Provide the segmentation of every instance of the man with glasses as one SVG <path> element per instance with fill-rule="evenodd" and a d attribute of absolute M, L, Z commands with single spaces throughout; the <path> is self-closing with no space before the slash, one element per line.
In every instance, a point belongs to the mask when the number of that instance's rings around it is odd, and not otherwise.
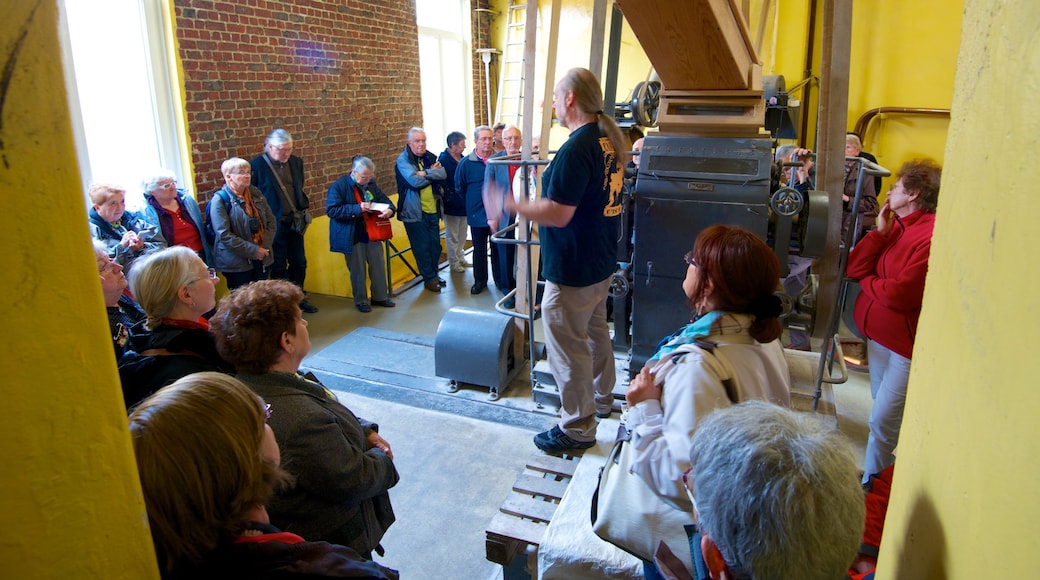
<path fill-rule="evenodd" d="M 277 226 L 272 250 L 274 262 L 271 268 L 271 278 L 276 279 L 286 279 L 303 289 L 306 275 L 307 261 L 305 253 L 304 233 L 310 221 L 308 213 L 309 201 L 304 189 L 305 178 L 302 158 L 293 154 L 293 138 L 285 129 L 277 128 L 265 139 L 265 152 L 250 161 L 252 173 L 251 184 L 262 192 L 276 218 Z M 313 314 L 319 310 L 305 299 L 300 304 L 301 311 Z"/>

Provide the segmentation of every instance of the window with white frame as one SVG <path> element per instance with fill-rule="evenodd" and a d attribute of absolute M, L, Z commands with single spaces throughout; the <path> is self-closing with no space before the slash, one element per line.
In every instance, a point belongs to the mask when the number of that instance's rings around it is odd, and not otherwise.
<path fill-rule="evenodd" d="M 416 0 L 417 20 L 419 35 L 420 71 L 422 91 L 424 126 L 431 151 L 437 154 L 446 147 L 445 138 L 451 131 L 460 131 L 468 135 L 473 125 L 472 59 L 470 25 L 470 4 L 468 0 Z"/>
<path fill-rule="evenodd" d="M 166 2 L 151 0 L 106 0 L 102 10 L 94 0 L 65 0 L 62 4 L 66 36 L 64 46 L 66 77 L 70 93 L 70 110 L 85 193 L 90 183 L 102 181 L 116 183 L 127 189 L 127 206 L 132 209 L 144 207 L 140 181 L 155 169 L 166 168 L 177 174 L 179 184 L 195 194 L 179 119 L 182 107 L 175 72 L 167 43 L 169 8 Z"/>

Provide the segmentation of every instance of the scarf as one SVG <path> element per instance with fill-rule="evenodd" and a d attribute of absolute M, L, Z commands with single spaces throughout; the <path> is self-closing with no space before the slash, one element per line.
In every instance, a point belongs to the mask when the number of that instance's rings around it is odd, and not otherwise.
<path fill-rule="evenodd" d="M 649 359 L 648 363 L 660 360 L 685 345 L 694 343 L 698 339 L 704 338 L 710 335 L 714 324 L 726 313 L 722 311 L 712 311 L 697 318 L 677 331 L 677 332 L 663 340 L 656 353 Z"/>

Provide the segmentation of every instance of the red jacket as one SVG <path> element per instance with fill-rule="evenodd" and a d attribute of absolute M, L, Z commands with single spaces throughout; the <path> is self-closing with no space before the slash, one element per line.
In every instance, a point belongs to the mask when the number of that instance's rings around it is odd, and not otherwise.
<path fill-rule="evenodd" d="M 859 280 L 861 292 L 856 301 L 854 316 L 856 324 L 866 336 L 905 358 L 911 358 L 922 302 L 935 217 L 934 213 L 919 210 L 902 219 L 897 218 L 886 236 L 876 230 L 869 232 L 851 252 L 846 269 L 847 277 Z"/>

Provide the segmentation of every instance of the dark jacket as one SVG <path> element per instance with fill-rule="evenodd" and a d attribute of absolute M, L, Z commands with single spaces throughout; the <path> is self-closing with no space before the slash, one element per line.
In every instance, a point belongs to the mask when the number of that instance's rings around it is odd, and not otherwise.
<path fill-rule="evenodd" d="M 145 221 L 157 228 L 165 244 L 173 246 L 173 234 L 174 228 L 172 216 L 163 209 L 151 194 L 145 193 L 144 197 L 146 201 L 146 206 L 141 216 Z M 200 257 L 208 264 L 212 262 L 211 248 L 204 232 L 204 221 L 199 207 L 195 199 L 187 195 L 185 190 L 177 189 L 177 201 L 187 214 L 187 221 L 197 229 L 203 246 L 204 255 Z"/>
<path fill-rule="evenodd" d="M 279 188 L 278 181 L 264 157 L 266 152 L 252 159 L 250 163 L 252 173 L 251 184 L 262 192 L 264 197 L 277 221 L 281 224 L 281 216 L 286 212 L 283 207 L 284 199 Z M 287 162 L 291 175 L 291 183 L 285 183 L 292 191 L 288 193 L 292 196 L 298 209 L 303 210 L 309 208 L 309 201 L 304 189 L 304 170 L 302 158 L 292 154 Z"/>
<path fill-rule="evenodd" d="M 416 222 L 421 221 L 422 215 L 420 191 L 427 186 L 431 186 L 438 208 L 437 214 L 441 213 L 441 189 L 446 178 L 446 173 L 443 167 L 436 169 L 429 168 L 437 162 L 437 157 L 428 150 L 421 159 L 426 176 L 418 176 L 420 158 L 411 152 L 410 147 L 406 144 L 403 151 L 398 157 L 395 164 L 395 174 L 399 196 L 398 219 L 404 222 Z"/>
<path fill-rule="evenodd" d="M 477 156 L 475 152 L 471 152 L 460 161 L 455 176 L 455 187 L 463 196 L 466 202 L 467 224 L 472 227 L 488 227 L 487 216 L 483 201 L 483 190 L 487 165 Z"/>
<path fill-rule="evenodd" d="M 318 383 L 285 373 L 270 372 L 258 375 L 240 374 L 239 378 L 273 407 L 268 421 L 281 448 L 282 467 L 296 478 L 296 485 L 273 498 L 268 507 L 271 522 L 280 528 L 314 540 L 324 540 L 345 545 L 364 555 L 376 548 L 385 532 L 395 520 L 388 492 L 400 479 L 392 461 L 381 449 L 368 447 L 368 432 L 379 430 L 376 424 L 360 419 L 335 399 L 333 393 Z"/>
<path fill-rule="evenodd" d="M 396 571 L 364 559 L 356 552 L 348 547 L 322 542 L 311 542 L 290 533 L 281 532 L 272 526 L 253 523 L 250 528 L 265 533 L 253 536 L 245 536 L 233 542 L 220 545 L 199 564 L 181 566 L 172 573 L 164 576 L 167 580 L 222 580 L 234 578 L 247 578 L 251 580 L 298 580 L 318 578 L 354 578 L 380 580 L 396 580 L 400 577 Z"/>
<path fill-rule="evenodd" d="M 131 263 L 137 258 L 147 253 L 166 247 L 166 243 L 157 227 L 150 224 L 133 211 L 125 211 L 119 222 L 125 228 L 139 234 L 145 241 L 144 248 L 140 251 L 135 251 L 125 247 L 121 243 L 122 236 L 91 207 L 88 212 L 88 221 L 92 237 L 101 241 L 107 246 L 109 255 L 129 273 Z"/>
<path fill-rule="evenodd" d="M 459 163 L 451 155 L 447 148 L 439 155 L 438 160 L 442 165 L 446 173 L 446 178 L 444 182 L 442 194 L 444 214 L 454 216 L 466 216 L 465 196 L 455 188 L 455 173 Z"/>
<path fill-rule="evenodd" d="M 132 328 L 127 351 L 119 361 L 119 371 L 125 404 L 128 409 L 167 384 L 194 372 L 213 371 L 231 374 L 234 368 L 224 361 L 217 352 L 214 337 L 204 328 L 181 328 L 163 324 L 149 332 L 142 323 Z M 144 354 L 155 350 L 161 350 L 172 354 Z"/>
<path fill-rule="evenodd" d="M 212 251 L 213 257 L 212 266 L 222 272 L 245 272 L 251 270 L 253 258 L 259 246 L 253 243 L 249 220 L 243 201 L 236 197 L 225 184 L 228 196 L 232 201 L 230 209 L 225 203 L 223 197 L 214 192 L 208 203 L 215 204 L 210 212 L 215 239 Z M 270 251 L 273 246 L 278 221 L 258 189 L 252 188 L 252 198 L 264 228 L 262 246 Z M 271 266 L 274 260 L 273 253 L 269 253 L 263 261 L 265 267 Z"/>
<path fill-rule="evenodd" d="M 359 242 L 368 242 L 361 209 L 354 191 L 356 183 L 351 172 L 335 181 L 330 188 L 327 195 L 326 214 L 330 220 L 329 231 L 330 251 L 348 255 L 352 253 L 353 245 Z M 372 178 L 362 189 L 363 200 L 389 204 L 392 210 L 397 211 L 394 205 Z"/>

